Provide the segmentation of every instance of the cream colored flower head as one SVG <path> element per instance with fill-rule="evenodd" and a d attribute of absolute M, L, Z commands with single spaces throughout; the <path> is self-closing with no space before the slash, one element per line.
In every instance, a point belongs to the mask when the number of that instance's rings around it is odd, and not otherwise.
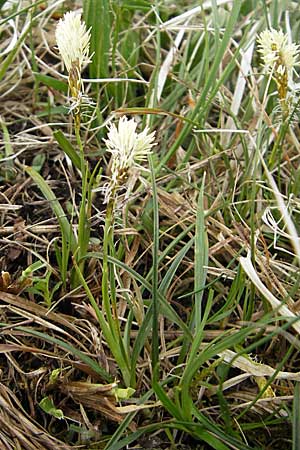
<path fill-rule="evenodd" d="M 151 148 L 157 144 L 153 142 L 155 137 L 155 132 L 149 133 L 149 128 L 147 127 L 140 133 L 136 133 L 137 123 L 133 118 L 129 120 L 125 115 L 119 119 L 118 127 L 114 124 L 111 125 L 107 136 L 109 138 L 104 140 L 108 151 L 112 154 L 112 174 L 113 182 L 117 182 L 119 176 L 123 174 L 123 172 L 128 170 L 139 162 L 145 160 L 151 152 Z"/>
<path fill-rule="evenodd" d="M 261 53 L 264 65 L 269 73 L 274 72 L 274 71 L 280 75 L 286 72 L 291 72 L 296 63 L 299 46 L 293 43 L 288 43 L 288 36 L 281 31 L 283 30 L 276 30 L 272 28 L 270 30 L 266 30 L 261 33 L 257 39 L 258 45 L 258 52 Z"/>
<path fill-rule="evenodd" d="M 64 14 L 63 18 L 58 23 L 56 30 L 56 40 L 59 51 L 68 72 L 75 66 L 80 73 L 83 66 L 91 62 L 89 57 L 90 35 L 90 30 L 87 30 L 85 23 L 81 21 L 81 15 L 73 11 L 72 11 Z"/>

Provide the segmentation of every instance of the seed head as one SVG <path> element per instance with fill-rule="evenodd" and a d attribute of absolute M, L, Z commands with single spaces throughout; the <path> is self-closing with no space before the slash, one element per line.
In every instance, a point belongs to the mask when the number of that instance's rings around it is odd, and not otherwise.
<path fill-rule="evenodd" d="M 84 65 L 91 62 L 89 57 L 90 35 L 90 30 L 87 30 L 85 23 L 81 21 L 81 16 L 77 13 L 73 11 L 64 14 L 63 18 L 58 23 L 56 30 L 56 40 L 59 51 L 68 72 L 70 73 L 72 67 L 76 66 L 77 70 L 81 72 Z"/>

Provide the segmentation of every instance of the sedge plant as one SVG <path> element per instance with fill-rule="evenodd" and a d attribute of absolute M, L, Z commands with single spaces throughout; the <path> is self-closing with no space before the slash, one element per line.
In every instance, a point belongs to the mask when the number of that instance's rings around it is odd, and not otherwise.
<path fill-rule="evenodd" d="M 79 268 L 75 263 L 76 270 L 82 284 L 95 311 L 103 333 L 121 372 L 125 386 L 135 387 L 135 375 L 132 374 L 132 366 L 126 346 L 125 340 L 122 336 L 118 315 L 115 276 L 116 265 L 112 262 L 115 255 L 114 232 L 114 226 L 115 218 L 118 212 L 118 203 L 121 188 L 126 189 L 126 183 L 131 171 L 135 167 L 142 167 L 138 164 L 145 160 L 150 153 L 153 146 L 157 144 L 154 143 L 155 132 L 149 133 L 148 126 L 140 133 L 136 133 L 137 123 L 134 119 L 128 120 L 126 116 L 119 118 L 118 127 L 114 124 L 110 125 L 107 137 L 104 141 L 108 152 L 111 153 L 111 174 L 105 188 L 104 202 L 107 204 L 103 240 L 102 261 L 102 308 L 101 311 Z M 97 252 L 93 256 L 98 257 Z"/>
<path fill-rule="evenodd" d="M 114 211 L 117 191 L 127 174 L 129 168 L 133 165 L 135 160 L 143 159 L 152 146 L 153 134 L 148 136 L 147 129 L 138 136 L 135 132 L 137 124 L 133 121 L 129 121 L 125 118 L 120 118 L 118 130 L 113 124 L 108 132 L 108 138 L 105 142 L 107 149 L 112 155 L 112 173 L 108 183 L 104 200 L 107 205 L 103 242 L 102 298 L 102 309 L 101 311 L 87 284 L 84 275 L 84 263 L 89 243 L 90 229 L 89 224 L 91 209 L 91 177 L 85 155 L 80 133 L 81 121 L 81 108 L 84 103 L 88 103 L 88 99 L 84 94 L 84 88 L 81 76 L 82 67 L 90 62 L 89 54 L 90 32 L 75 12 L 67 12 L 60 21 L 56 30 L 56 37 L 58 48 L 68 72 L 68 81 L 71 105 L 70 110 L 74 119 L 74 125 L 77 143 L 80 153 L 80 164 L 82 183 L 81 189 L 82 195 L 79 217 L 77 254 L 74 263 L 76 274 L 76 283 L 83 286 L 95 311 L 99 324 L 119 367 L 126 385 L 130 385 L 130 365 L 128 355 L 123 344 L 117 311 L 116 292 L 114 278 L 114 269 L 109 268 L 108 257 L 109 253 L 113 253 L 113 233 Z"/>
<path fill-rule="evenodd" d="M 88 163 L 85 157 L 84 147 L 82 141 L 80 131 L 81 124 L 82 106 L 89 103 L 89 99 L 84 93 L 84 87 L 81 75 L 83 67 L 88 64 L 91 60 L 89 56 L 89 49 L 91 36 L 80 16 L 75 11 L 70 11 L 65 14 L 58 24 L 56 30 L 56 42 L 61 56 L 68 73 L 68 80 L 70 103 L 70 110 L 74 119 L 74 126 L 77 144 L 79 149 L 81 178 L 82 179 L 81 194 L 82 195 L 79 215 L 77 261 L 79 261 L 80 271 L 84 271 L 84 257 L 88 248 L 90 233 L 90 227 L 89 223 L 91 212 L 91 193 L 90 184 L 92 180 L 89 171 Z"/>
<path fill-rule="evenodd" d="M 155 132 L 149 133 L 148 126 L 140 133 L 136 133 L 137 123 L 134 119 L 128 120 L 125 115 L 119 119 L 118 126 L 111 124 L 107 137 L 104 141 L 108 152 L 111 153 L 111 174 L 108 182 L 105 188 L 105 202 L 107 206 L 103 242 L 103 262 L 102 285 L 102 305 L 107 317 L 110 329 L 114 336 L 116 346 L 121 348 L 123 356 L 123 365 L 124 369 L 123 374 L 125 383 L 129 386 L 131 377 L 129 367 L 130 365 L 127 353 L 122 341 L 121 332 L 118 318 L 116 292 L 115 285 L 114 266 L 108 262 L 108 256 L 115 256 L 114 245 L 114 222 L 118 207 L 118 198 L 119 190 L 124 186 L 132 168 L 139 167 L 139 162 L 146 160 L 151 151 L 151 149 L 155 144 L 154 142 Z"/>

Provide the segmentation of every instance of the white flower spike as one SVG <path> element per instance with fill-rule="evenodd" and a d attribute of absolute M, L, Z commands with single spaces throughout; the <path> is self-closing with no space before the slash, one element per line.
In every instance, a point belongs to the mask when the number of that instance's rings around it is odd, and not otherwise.
<path fill-rule="evenodd" d="M 257 40 L 259 46 L 258 50 L 261 54 L 264 65 L 269 73 L 274 71 L 281 75 L 285 72 L 291 72 L 296 63 L 299 46 L 293 43 L 288 43 L 288 36 L 281 30 L 272 29 L 263 31 L 259 36 Z"/>
<path fill-rule="evenodd" d="M 291 86 L 292 73 L 295 65 L 297 62 L 297 54 L 299 50 L 299 46 L 293 43 L 288 43 L 288 35 L 284 34 L 281 30 L 276 30 L 272 28 L 262 32 L 257 39 L 258 45 L 258 52 L 261 54 L 265 68 L 272 77 L 276 83 L 277 87 L 279 103 L 283 119 L 287 119 L 288 118 L 293 107 L 294 99 L 293 92 L 289 93 L 289 86 Z"/>
<path fill-rule="evenodd" d="M 151 153 L 151 147 L 157 144 L 153 143 L 155 132 L 148 134 L 150 128 L 146 127 L 141 133 L 136 133 L 137 124 L 134 119 L 127 120 L 129 119 L 125 116 L 120 118 L 117 129 L 115 124 L 111 124 L 108 134 L 108 139 L 104 139 L 108 151 L 112 153 L 114 159 L 119 161 L 120 168 L 129 168 L 133 166 L 135 161 L 142 161 L 146 159 L 148 154 Z"/>
<path fill-rule="evenodd" d="M 56 29 L 56 39 L 58 48 L 69 75 L 68 81 L 71 100 L 71 105 L 70 112 L 73 111 L 76 127 L 79 128 L 80 124 L 80 108 L 82 104 L 90 104 L 89 100 L 84 94 L 83 83 L 81 77 L 81 73 L 83 66 L 91 61 L 89 57 L 90 36 L 90 30 L 87 30 L 85 23 L 81 21 L 81 17 L 78 13 L 71 11 L 72 12 L 67 12 L 59 22 Z"/>
<path fill-rule="evenodd" d="M 104 139 L 107 149 L 112 155 L 112 164 L 111 169 L 112 173 L 108 191 L 110 193 L 105 197 L 109 197 L 122 182 L 123 178 L 132 167 L 139 166 L 138 162 L 144 161 L 151 152 L 151 148 L 155 145 L 154 141 L 155 137 L 155 132 L 149 133 L 149 128 L 147 127 L 140 133 L 136 133 L 137 123 L 133 118 L 129 120 L 125 115 L 119 119 L 118 127 L 114 124 L 111 125 L 108 133 L 108 139 Z"/>
<path fill-rule="evenodd" d="M 75 64 L 80 73 L 83 66 L 91 61 L 89 57 L 90 35 L 90 30 L 87 30 L 85 23 L 81 21 L 81 15 L 73 11 L 71 11 L 64 14 L 63 18 L 58 23 L 56 30 L 56 40 L 59 51 L 67 70 L 69 73 Z"/>

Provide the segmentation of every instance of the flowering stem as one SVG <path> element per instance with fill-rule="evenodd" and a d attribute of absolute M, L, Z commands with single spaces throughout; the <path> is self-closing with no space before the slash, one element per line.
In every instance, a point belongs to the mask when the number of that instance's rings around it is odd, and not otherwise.
<path fill-rule="evenodd" d="M 84 154 L 84 150 L 80 134 L 79 126 L 77 126 L 77 121 L 75 121 L 75 131 L 77 143 L 80 151 L 81 172 L 82 178 L 82 196 L 81 200 L 79 216 L 78 233 L 78 252 L 79 268 L 83 274 L 84 268 L 84 257 L 87 251 L 89 241 L 90 231 L 89 220 L 90 218 L 87 213 L 87 206 L 86 202 L 87 198 L 88 176 L 87 164 L 85 160 Z"/>
<path fill-rule="evenodd" d="M 116 205 L 116 200 L 118 192 L 118 188 L 125 184 L 128 175 L 131 168 L 135 166 L 137 162 L 144 161 L 154 145 L 154 133 L 149 133 L 149 128 L 147 127 L 140 133 L 136 133 L 137 123 L 134 119 L 129 120 L 125 117 L 121 117 L 117 127 L 112 123 L 108 135 L 108 139 L 104 140 L 108 151 L 112 153 L 111 176 L 107 188 L 105 199 L 107 203 L 107 207 L 103 241 L 103 262 L 102 285 L 102 303 L 110 329 L 114 336 L 115 342 L 122 355 L 122 367 L 120 367 L 125 383 L 129 385 L 132 378 L 130 371 L 131 366 L 124 342 L 122 338 L 120 325 L 118 316 L 116 287 L 115 276 L 115 266 L 111 263 L 109 264 L 108 257 L 115 254 L 113 237 L 114 223 L 114 213 Z"/>
<path fill-rule="evenodd" d="M 285 121 L 284 119 L 281 124 L 280 128 L 275 140 L 269 160 L 269 166 L 273 169 L 275 166 L 276 162 L 281 161 L 281 158 L 280 153 L 282 150 L 282 145 L 286 134 L 289 128 L 289 122 L 287 117 Z M 280 163 L 279 166 L 280 168 Z"/>
<path fill-rule="evenodd" d="M 113 247 L 114 210 L 115 204 L 115 194 L 114 192 L 110 199 L 107 207 L 103 241 L 103 257 L 102 280 L 102 299 L 103 309 L 105 312 L 110 329 L 115 341 L 115 345 L 119 348 L 122 356 L 122 364 L 119 363 L 122 374 L 126 385 L 129 386 L 131 377 L 130 374 L 130 370 L 128 358 L 123 344 L 118 316 L 116 299 L 114 285 L 114 278 L 113 267 L 108 263 L 109 249 Z"/>
<path fill-rule="evenodd" d="M 103 254 L 102 289 L 102 294 L 103 308 L 107 316 L 108 322 L 112 330 L 114 330 L 117 334 L 116 320 L 117 316 L 116 307 L 113 307 L 113 316 L 111 312 L 109 289 L 109 265 L 108 261 L 109 245 L 112 238 L 113 230 L 113 217 L 114 201 L 110 200 L 107 207 L 105 223 L 104 231 L 103 244 Z"/>

